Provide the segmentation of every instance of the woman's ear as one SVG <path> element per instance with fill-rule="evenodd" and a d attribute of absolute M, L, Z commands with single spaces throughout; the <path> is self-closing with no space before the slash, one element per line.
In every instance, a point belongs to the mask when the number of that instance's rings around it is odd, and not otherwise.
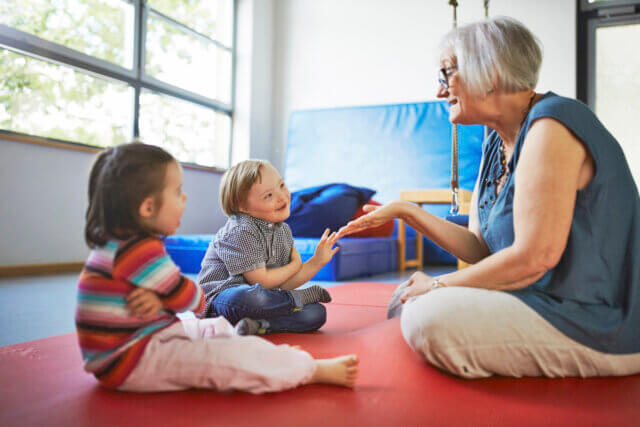
<path fill-rule="evenodd" d="M 150 196 L 143 200 L 139 208 L 139 214 L 141 218 L 148 219 L 153 217 L 155 213 L 155 202 L 154 197 Z"/>

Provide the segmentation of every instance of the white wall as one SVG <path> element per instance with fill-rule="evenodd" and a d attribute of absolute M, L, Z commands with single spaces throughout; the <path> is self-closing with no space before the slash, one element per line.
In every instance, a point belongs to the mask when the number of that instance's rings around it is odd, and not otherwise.
<path fill-rule="evenodd" d="M 84 242 L 84 216 L 87 204 L 87 190 L 88 176 L 95 154 L 51 147 L 0 140 L 0 266 L 84 261 L 88 252 Z M 188 196 L 187 207 L 178 233 L 212 233 L 223 224 L 225 218 L 219 207 L 218 197 L 219 173 L 186 169 L 184 173 L 183 187 Z"/>
<path fill-rule="evenodd" d="M 287 123 L 291 111 L 301 109 L 411 102 L 416 102 L 434 99 L 437 87 L 438 42 L 452 26 L 452 11 L 446 0 L 321 0 L 276 0 L 275 5 L 274 121 L 271 160 L 279 169 L 284 163 Z M 491 0 L 490 15 L 508 15 L 520 20 L 540 38 L 544 48 L 544 58 L 538 87 L 540 91 L 552 90 L 564 96 L 575 96 L 576 56 L 575 0 Z M 459 24 L 484 18 L 483 1 L 459 1 L 458 16 Z"/>
<path fill-rule="evenodd" d="M 232 163 L 249 158 L 270 158 L 272 136 L 273 72 L 273 27 L 274 21 L 272 1 L 256 0 L 238 0 L 237 13 L 235 97 Z"/>

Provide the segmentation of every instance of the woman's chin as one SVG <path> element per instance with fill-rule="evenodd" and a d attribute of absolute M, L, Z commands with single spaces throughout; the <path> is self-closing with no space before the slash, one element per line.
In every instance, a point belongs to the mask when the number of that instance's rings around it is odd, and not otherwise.
<path fill-rule="evenodd" d="M 476 123 L 466 120 L 463 115 L 459 114 L 450 114 L 450 115 L 449 119 L 450 123 L 457 125 L 467 125 L 476 124 Z"/>
<path fill-rule="evenodd" d="M 453 105 L 449 111 L 449 119 L 450 123 L 454 124 L 458 124 L 460 123 L 459 118 L 460 120 L 460 114 L 454 106 Z"/>

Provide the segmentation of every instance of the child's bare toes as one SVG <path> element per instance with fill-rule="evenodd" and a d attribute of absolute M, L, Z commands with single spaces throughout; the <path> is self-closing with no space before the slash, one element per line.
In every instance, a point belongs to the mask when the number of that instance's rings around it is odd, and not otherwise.
<path fill-rule="evenodd" d="M 354 354 L 343 356 L 343 358 L 342 363 L 346 366 L 356 366 L 359 364 L 359 360 L 357 356 Z"/>

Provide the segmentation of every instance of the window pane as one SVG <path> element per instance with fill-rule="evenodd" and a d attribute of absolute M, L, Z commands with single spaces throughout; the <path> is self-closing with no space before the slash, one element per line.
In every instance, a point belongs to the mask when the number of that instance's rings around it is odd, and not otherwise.
<path fill-rule="evenodd" d="M 116 64 L 131 69 L 133 61 L 134 31 L 134 9 L 132 5 L 120 0 L 1 0 L 0 5 L 0 23 L 37 36 L 81 52 Z"/>
<path fill-rule="evenodd" d="M 232 43 L 233 5 L 233 0 L 209 0 L 197 2 L 186 0 L 147 0 L 150 7 L 167 16 L 191 28 L 200 33 L 218 41 L 224 45 L 230 47 Z"/>
<path fill-rule="evenodd" d="M 160 146 L 166 149 L 180 161 L 202 165 L 224 168 L 228 167 L 231 120 L 229 116 L 218 113 L 213 110 L 170 97 L 157 94 L 143 90 L 140 97 L 140 117 L 139 121 L 140 137 L 144 142 Z"/>
<path fill-rule="evenodd" d="M 640 145 L 637 141 L 637 122 L 640 112 L 640 56 L 633 40 L 640 40 L 640 24 L 632 24 L 596 28 L 596 70 L 595 111 L 607 128 L 617 139 L 623 148 L 637 184 L 640 184 Z"/>
<path fill-rule="evenodd" d="M 170 24 L 163 20 L 149 16 L 147 23 L 146 56 L 145 73 L 168 83 L 225 103 L 229 104 L 231 96 L 231 52 L 224 50 L 207 40 L 190 34 L 174 25 Z"/>
<path fill-rule="evenodd" d="M 77 142 L 105 147 L 125 142 L 132 137 L 131 125 L 133 114 L 133 89 L 126 85 L 94 77 L 65 66 L 57 65 L 25 56 L 0 48 L 0 127 L 10 131 Z"/>

